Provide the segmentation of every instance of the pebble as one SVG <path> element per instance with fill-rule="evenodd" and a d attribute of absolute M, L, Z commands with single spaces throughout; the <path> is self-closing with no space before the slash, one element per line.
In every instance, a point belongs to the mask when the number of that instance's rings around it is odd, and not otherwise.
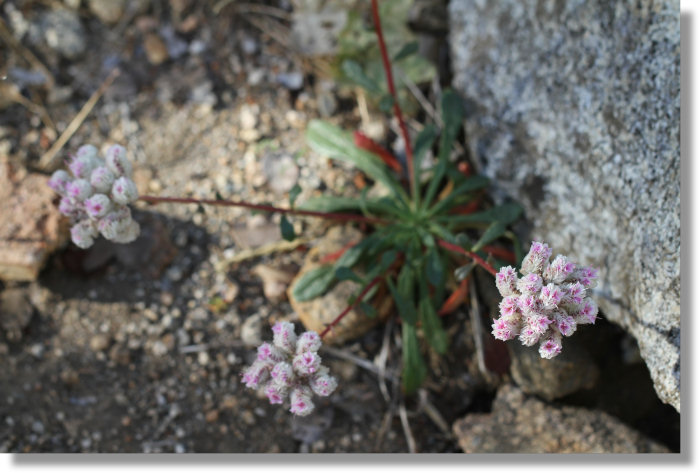
<path fill-rule="evenodd" d="M 105 350 L 109 345 L 110 341 L 110 337 L 105 334 L 98 334 L 93 336 L 92 336 L 89 343 L 91 350 L 96 351 L 96 352 Z"/>
<path fill-rule="evenodd" d="M 157 33 L 150 33 L 145 36 L 143 46 L 149 63 L 155 65 L 159 65 L 166 61 L 169 57 L 169 53 L 166 45 L 162 38 Z"/>
<path fill-rule="evenodd" d="M 257 314 L 249 317 L 245 320 L 241 327 L 241 339 L 244 344 L 249 347 L 254 347 L 259 346 L 262 342 L 262 336 L 263 322 L 261 317 Z"/>
<path fill-rule="evenodd" d="M 292 156 L 285 154 L 280 155 L 275 153 L 268 153 L 263 157 L 261 165 L 268 183 L 269 188 L 278 194 L 283 194 L 288 192 L 297 184 L 299 176 L 299 169 Z"/>
<path fill-rule="evenodd" d="M 288 89 L 293 91 L 301 89 L 303 87 L 304 79 L 302 72 L 292 72 L 290 73 L 282 73 L 277 75 L 277 81 L 283 86 Z"/>
<path fill-rule="evenodd" d="M 44 424 L 40 421 L 34 421 L 31 426 L 32 431 L 33 431 L 38 434 L 43 434 L 45 430 Z"/>
<path fill-rule="evenodd" d="M 49 47 L 63 57 L 70 60 L 74 60 L 83 55 L 86 49 L 86 35 L 78 14 L 74 11 L 67 9 L 48 10 L 41 18 L 40 25 L 44 39 Z"/>
<path fill-rule="evenodd" d="M 126 0 L 88 0 L 88 6 L 91 12 L 104 23 L 110 25 L 117 23 L 123 15 L 125 8 Z"/>

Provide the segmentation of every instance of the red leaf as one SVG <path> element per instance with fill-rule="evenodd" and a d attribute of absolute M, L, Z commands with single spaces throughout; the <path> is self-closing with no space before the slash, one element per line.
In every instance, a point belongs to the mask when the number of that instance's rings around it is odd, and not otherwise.
<path fill-rule="evenodd" d="M 354 139 L 355 145 L 359 148 L 373 153 L 379 156 L 385 164 L 386 164 L 399 173 L 402 168 L 400 164 L 393 154 L 377 143 L 359 131 L 354 131 Z"/>
<path fill-rule="evenodd" d="M 464 278 L 460 283 L 458 287 L 447 299 L 443 305 L 438 312 L 438 315 L 443 316 L 453 312 L 455 310 L 465 301 L 469 290 L 467 285 L 469 278 Z"/>

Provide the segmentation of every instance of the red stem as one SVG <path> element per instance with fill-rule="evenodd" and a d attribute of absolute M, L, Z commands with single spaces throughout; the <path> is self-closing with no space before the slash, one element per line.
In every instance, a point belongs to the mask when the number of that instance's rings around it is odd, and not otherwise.
<path fill-rule="evenodd" d="M 255 210 L 294 215 L 310 216 L 343 221 L 353 221 L 377 224 L 389 224 L 386 220 L 378 218 L 361 216 L 360 215 L 326 212 L 289 209 L 282 208 L 261 204 L 255 204 L 244 202 L 238 202 L 222 200 L 185 198 L 150 196 L 140 196 L 139 200 L 153 204 L 162 203 L 185 203 L 202 204 L 219 206 L 240 207 Z"/>
<path fill-rule="evenodd" d="M 365 287 L 360 293 L 352 304 L 347 306 L 323 331 L 320 335 L 320 338 L 322 338 L 336 325 L 360 302 L 369 291 L 374 286 L 381 281 L 382 276 L 377 276 L 369 283 Z"/>
<path fill-rule="evenodd" d="M 459 253 L 463 254 L 469 257 L 486 270 L 494 276 L 496 276 L 498 271 L 490 265 L 475 253 L 467 250 L 457 245 L 448 242 L 444 240 L 438 240 L 438 245 L 448 250 Z"/>
<path fill-rule="evenodd" d="M 398 122 L 405 145 L 408 171 L 412 194 L 415 195 L 416 190 L 414 186 L 413 150 L 411 144 L 398 100 L 394 84 L 391 66 L 383 36 L 377 0 L 372 0 L 372 13 L 381 54 L 389 91 L 393 99 L 394 103 L 393 109 Z"/>

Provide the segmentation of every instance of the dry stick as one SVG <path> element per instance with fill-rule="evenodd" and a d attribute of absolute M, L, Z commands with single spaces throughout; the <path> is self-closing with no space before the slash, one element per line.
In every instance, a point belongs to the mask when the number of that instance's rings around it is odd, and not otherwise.
<path fill-rule="evenodd" d="M 333 220 L 361 222 L 375 224 L 389 224 L 386 220 L 358 215 L 327 212 L 301 210 L 286 208 L 281 208 L 269 205 L 261 204 L 255 204 L 238 201 L 186 198 L 171 197 L 147 196 L 141 196 L 137 199 L 151 204 L 166 203 L 175 203 L 196 204 L 231 207 L 240 207 L 254 210 L 285 214 L 318 217 Z"/>
<path fill-rule="evenodd" d="M 406 411 L 405 405 L 402 400 L 399 407 L 399 414 L 405 437 L 408 445 L 409 453 L 417 453 L 415 440 L 412 434 Z"/>
<path fill-rule="evenodd" d="M 467 250 L 457 245 L 448 242 L 442 239 L 438 239 L 438 245 L 448 250 L 455 252 L 460 253 L 471 258 L 475 262 L 494 276 L 496 276 L 498 271 L 490 265 L 479 256 L 475 253 Z"/>
<path fill-rule="evenodd" d="M 379 354 L 375 358 L 374 363 L 377 367 L 379 371 L 379 375 L 378 384 L 381 392 L 387 404 L 391 399 L 385 382 L 386 364 L 388 356 L 391 331 L 393 327 L 393 318 L 390 318 L 388 323 L 385 326 L 383 341 Z"/>
<path fill-rule="evenodd" d="M 55 83 L 55 79 L 49 70 L 31 51 L 16 40 L 0 16 L 0 38 L 23 57 L 31 66 L 37 69 L 45 76 L 47 88 L 51 89 Z"/>
<path fill-rule="evenodd" d="M 493 376 L 487 368 L 485 363 L 483 341 L 482 337 L 483 327 L 481 322 L 479 306 L 477 299 L 475 283 L 472 277 L 470 281 L 471 303 L 470 318 L 472 325 L 472 332 L 476 350 L 477 358 L 477 364 L 480 371 L 484 377 L 488 382 L 494 381 Z"/>
<path fill-rule="evenodd" d="M 73 119 L 57 140 L 51 147 L 41 158 L 38 167 L 43 170 L 49 170 L 54 164 L 54 160 L 58 153 L 77 130 L 83 122 L 107 89 L 121 72 L 116 67 L 107 77 L 96 91 L 92 95 Z"/>
<path fill-rule="evenodd" d="M 372 11 L 374 23 L 387 81 L 388 88 L 394 102 L 393 110 L 398 122 L 405 145 L 408 171 L 411 188 L 411 195 L 416 196 L 413 162 L 413 152 L 409 136 L 399 103 L 394 84 L 392 70 L 383 36 L 377 0 L 372 0 Z"/>

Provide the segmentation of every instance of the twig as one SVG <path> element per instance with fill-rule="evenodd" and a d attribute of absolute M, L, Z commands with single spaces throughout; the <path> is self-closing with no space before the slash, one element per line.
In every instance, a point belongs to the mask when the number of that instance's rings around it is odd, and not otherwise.
<path fill-rule="evenodd" d="M 356 306 L 362 301 L 367 293 L 376 285 L 382 280 L 382 276 L 377 276 L 366 285 L 359 294 L 353 303 L 348 305 L 319 335 L 321 339 L 330 332 L 331 329 L 336 325 Z"/>
<path fill-rule="evenodd" d="M 393 329 L 393 318 L 390 318 L 385 327 L 382 347 L 379 353 L 375 358 L 374 363 L 377 367 L 379 376 L 378 383 L 381 392 L 387 404 L 390 400 L 390 396 L 385 382 L 386 366 L 389 350 L 391 329 Z"/>
<path fill-rule="evenodd" d="M 493 377 L 489 370 L 487 368 L 485 363 L 483 342 L 482 335 L 483 328 L 481 322 L 479 306 L 477 299 L 475 284 L 473 278 L 470 278 L 471 305 L 470 316 L 472 327 L 473 336 L 477 357 L 477 364 L 480 371 L 487 381 L 491 381 Z"/>
<path fill-rule="evenodd" d="M 323 345 L 322 350 L 325 352 L 330 354 L 335 357 L 350 361 L 358 366 L 379 376 L 380 376 L 380 372 L 377 366 L 366 360 L 346 351 L 327 345 Z M 387 379 L 393 383 L 398 384 L 399 380 L 397 376 L 385 373 L 383 378 Z"/>
<path fill-rule="evenodd" d="M 251 13 L 272 16 L 287 21 L 291 21 L 291 14 L 281 9 L 265 5 L 259 5 L 251 3 L 240 3 L 236 2 L 234 6 L 235 13 Z M 223 8 L 234 2 L 234 0 L 221 0 L 211 8 L 213 12 L 218 15 Z"/>
<path fill-rule="evenodd" d="M 417 453 L 416 444 L 413 436 L 411 430 L 406 411 L 405 405 L 403 401 L 399 404 L 399 415 L 408 446 L 409 453 Z"/>
<path fill-rule="evenodd" d="M 471 258 L 475 262 L 485 269 L 494 276 L 496 276 L 497 272 L 495 269 L 474 252 L 466 250 L 460 246 L 447 242 L 446 240 L 440 239 L 438 241 L 438 245 L 448 250 L 455 252 L 460 253 Z"/>
<path fill-rule="evenodd" d="M 92 95 L 73 119 L 57 140 L 45 154 L 41 158 L 38 167 L 43 170 L 50 170 L 54 165 L 54 160 L 58 153 L 77 130 L 102 96 L 108 88 L 120 73 L 119 69 L 115 67 L 96 91 Z"/>
<path fill-rule="evenodd" d="M 215 264 L 215 271 L 220 272 L 226 270 L 230 265 L 251 259 L 277 252 L 286 252 L 295 250 L 299 246 L 312 242 L 313 238 L 298 238 L 292 241 L 281 240 L 274 242 L 255 248 L 243 250 L 237 253 L 233 256 Z"/>
<path fill-rule="evenodd" d="M 419 392 L 420 404 L 420 408 L 447 437 L 452 437 L 452 433 L 449 426 L 435 406 L 428 400 L 428 394 L 426 389 L 420 389 Z"/>

